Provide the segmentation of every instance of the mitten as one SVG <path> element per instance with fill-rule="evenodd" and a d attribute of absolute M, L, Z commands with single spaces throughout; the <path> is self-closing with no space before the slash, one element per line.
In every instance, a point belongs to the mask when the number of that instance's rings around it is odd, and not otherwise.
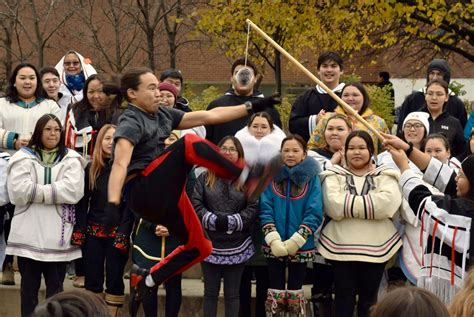
<path fill-rule="evenodd" d="M 278 232 L 276 231 L 272 231 L 266 235 L 265 238 L 266 243 L 270 246 L 271 252 L 275 257 L 283 257 L 288 255 L 288 252 L 285 246 L 281 240 L 281 238 Z"/>
<path fill-rule="evenodd" d="M 288 240 L 284 241 L 284 245 L 287 251 L 290 256 L 295 256 L 298 250 L 306 243 L 306 239 L 301 235 L 297 232 L 295 232 Z"/>

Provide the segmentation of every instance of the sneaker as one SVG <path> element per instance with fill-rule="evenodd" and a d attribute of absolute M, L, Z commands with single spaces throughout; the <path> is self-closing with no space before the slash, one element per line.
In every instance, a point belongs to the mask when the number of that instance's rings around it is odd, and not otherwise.
<path fill-rule="evenodd" d="M 156 285 L 153 287 L 148 287 L 145 282 L 145 278 L 150 274 L 148 269 L 141 268 L 137 265 L 133 263 L 130 273 L 130 296 L 131 300 L 140 302 L 146 297 L 156 291 L 158 286 Z"/>
<path fill-rule="evenodd" d="M 14 273 L 12 263 L 5 263 L 4 266 L 2 277 L 2 284 L 5 285 L 15 285 Z"/>
<path fill-rule="evenodd" d="M 84 288 L 85 286 L 85 277 L 83 276 L 76 276 L 75 280 L 74 278 L 73 286 L 77 288 Z"/>
<path fill-rule="evenodd" d="M 265 165 L 258 163 L 250 168 L 248 176 L 245 182 L 247 196 L 250 201 L 254 201 L 258 199 L 260 195 L 265 189 L 268 185 L 273 179 L 276 174 L 280 171 L 283 166 L 283 163 L 280 156 L 277 156 L 272 159 Z"/>

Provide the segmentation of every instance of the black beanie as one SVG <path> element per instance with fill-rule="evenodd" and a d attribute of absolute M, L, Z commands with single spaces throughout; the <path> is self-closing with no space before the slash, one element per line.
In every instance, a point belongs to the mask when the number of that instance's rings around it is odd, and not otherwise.
<path fill-rule="evenodd" d="M 449 83 L 451 78 L 451 74 L 449 65 L 447 61 L 443 59 L 433 59 L 428 66 L 427 73 L 427 82 L 429 81 L 428 77 L 429 73 L 433 70 L 438 70 L 442 72 L 443 72 L 443 80 L 447 83 Z"/>
<path fill-rule="evenodd" d="M 463 172 L 467 178 L 472 189 L 474 186 L 474 155 L 469 155 L 471 156 L 466 157 L 461 164 L 461 167 Z"/>

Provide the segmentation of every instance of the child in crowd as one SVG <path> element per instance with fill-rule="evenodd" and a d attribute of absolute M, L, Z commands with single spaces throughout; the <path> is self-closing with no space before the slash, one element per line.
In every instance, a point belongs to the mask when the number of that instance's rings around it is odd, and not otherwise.
<path fill-rule="evenodd" d="M 314 159 L 307 156 L 306 142 L 299 135 L 291 135 L 283 139 L 281 146 L 281 156 L 285 167 L 277 174 L 272 182 L 261 195 L 260 202 L 260 221 L 265 238 L 263 249 L 268 261 L 269 285 L 266 309 L 269 313 L 277 314 L 287 311 L 298 314 L 305 314 L 305 299 L 302 287 L 305 277 L 307 263 L 314 260 L 315 244 L 313 236 L 322 221 L 322 206 L 321 187 L 319 179 L 320 167 Z M 289 271 L 287 282 L 285 273 L 287 266 Z"/>

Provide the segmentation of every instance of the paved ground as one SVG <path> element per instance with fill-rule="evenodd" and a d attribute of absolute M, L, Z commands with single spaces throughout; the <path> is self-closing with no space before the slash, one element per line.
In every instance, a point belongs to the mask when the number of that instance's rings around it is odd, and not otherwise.
<path fill-rule="evenodd" d="M 203 317 L 202 310 L 202 305 L 203 289 L 204 285 L 201 279 L 191 279 L 187 278 L 182 280 L 182 287 L 183 299 L 180 311 L 180 317 Z M 0 285 L 0 317 L 13 317 L 20 316 L 20 275 L 17 271 L 15 274 L 16 286 L 10 286 Z M 221 288 L 221 293 L 218 305 L 218 316 L 224 316 L 223 286 Z M 164 312 L 162 309 L 164 305 L 164 296 L 165 292 L 161 286 L 159 292 L 160 301 L 159 306 L 160 309 L 159 316 L 164 316 Z M 73 289 L 72 280 L 65 278 L 64 289 L 67 290 Z M 43 282 L 41 287 L 39 296 L 40 302 L 44 300 L 45 287 Z M 309 297 L 310 291 L 310 287 L 305 285 L 305 294 Z M 127 307 L 123 307 L 125 308 L 121 315 L 123 317 L 128 316 Z M 125 280 L 126 288 L 124 293 L 129 294 L 128 280 Z M 253 286 L 253 293 L 255 293 L 255 286 Z M 143 316 L 141 313 L 139 316 Z"/>

